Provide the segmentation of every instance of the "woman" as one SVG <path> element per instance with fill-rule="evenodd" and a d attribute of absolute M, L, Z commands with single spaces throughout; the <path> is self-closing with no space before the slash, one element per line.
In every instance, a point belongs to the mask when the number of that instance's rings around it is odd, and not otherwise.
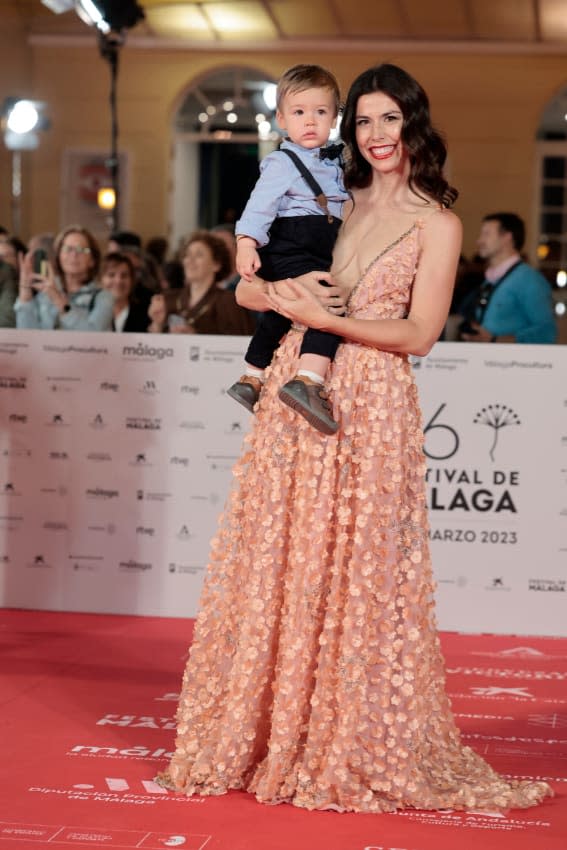
<path fill-rule="evenodd" d="M 166 332 L 185 333 L 247 335 L 253 332 L 255 322 L 250 313 L 236 303 L 234 293 L 220 288 L 219 283 L 226 278 L 230 270 L 230 254 L 224 242 L 219 238 L 206 231 L 197 231 L 190 236 L 185 246 L 183 261 L 185 280 L 184 288 L 153 297 L 149 308 L 150 324 L 149 331 L 156 333 Z"/>
<path fill-rule="evenodd" d="M 150 320 L 145 306 L 136 302 L 132 296 L 135 285 L 135 272 L 134 267 L 128 255 L 117 252 L 113 252 L 105 256 L 102 262 L 101 275 L 101 282 L 103 289 L 109 291 L 113 298 L 113 330 L 120 332 L 146 332 Z"/>
<path fill-rule="evenodd" d="M 546 784 L 510 782 L 497 775 L 475 752 L 461 744 L 444 688 L 444 671 L 435 624 L 427 525 L 420 411 L 407 354 L 425 354 L 438 337 L 447 315 L 461 240 L 460 221 L 446 208 L 457 195 L 442 177 L 445 147 L 431 125 L 427 97 L 417 82 L 396 66 L 384 65 L 362 73 L 349 92 L 341 129 L 351 157 L 345 176 L 354 198 L 337 244 L 330 277 L 348 296 L 346 317 L 328 310 L 297 281 L 267 288 L 260 280 L 240 284 L 240 301 L 257 309 L 275 308 L 299 323 L 329 330 L 344 337 L 329 377 L 330 402 L 341 427 L 335 436 L 325 437 L 277 401 L 278 387 L 293 376 L 301 340 L 300 328 L 291 331 L 281 346 L 258 405 L 255 429 L 236 471 L 237 483 L 215 541 L 179 705 L 177 747 L 163 783 L 189 794 L 220 794 L 231 788 L 245 788 L 263 802 L 288 802 L 310 809 L 381 812 L 402 808 L 499 809 L 534 805 L 551 792 Z"/>
<path fill-rule="evenodd" d="M 32 256 L 29 252 L 22 261 L 20 271 L 19 296 L 15 304 L 17 328 L 33 329 L 37 328 L 82 331 L 112 331 L 113 300 L 111 294 L 101 290 L 96 282 L 100 261 L 100 251 L 96 240 L 88 230 L 79 226 L 70 226 L 57 235 L 54 245 L 54 267 L 48 263 L 46 276 L 33 273 Z"/>

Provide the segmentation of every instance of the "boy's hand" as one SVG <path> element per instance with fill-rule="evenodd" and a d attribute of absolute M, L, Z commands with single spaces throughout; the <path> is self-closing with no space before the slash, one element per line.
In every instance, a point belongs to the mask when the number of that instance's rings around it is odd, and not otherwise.
<path fill-rule="evenodd" d="M 236 269 L 240 276 L 249 281 L 253 279 L 255 272 L 261 267 L 261 262 L 256 247 L 256 241 L 251 237 L 244 236 L 237 239 L 236 262 Z"/>

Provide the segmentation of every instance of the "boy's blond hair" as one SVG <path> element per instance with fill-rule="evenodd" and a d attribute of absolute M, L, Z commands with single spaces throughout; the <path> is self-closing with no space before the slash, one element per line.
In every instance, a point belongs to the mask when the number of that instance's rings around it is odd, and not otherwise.
<path fill-rule="evenodd" d="M 286 70 L 279 80 L 276 93 L 276 108 L 281 111 L 283 100 L 289 93 L 298 93 L 311 88 L 322 88 L 330 90 L 333 96 L 335 108 L 335 115 L 338 115 L 340 108 L 340 92 L 336 78 L 331 72 L 319 65 L 305 64 L 298 64 Z"/>

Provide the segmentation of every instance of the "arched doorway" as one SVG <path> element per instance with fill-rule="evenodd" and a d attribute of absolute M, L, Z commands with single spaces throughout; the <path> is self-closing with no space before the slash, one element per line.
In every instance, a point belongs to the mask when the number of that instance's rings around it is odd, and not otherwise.
<path fill-rule="evenodd" d="M 171 242 L 175 247 L 185 235 L 198 227 L 209 228 L 222 223 L 233 223 L 239 216 L 258 175 L 258 160 L 278 144 L 280 138 L 275 121 L 274 81 L 261 71 L 245 66 L 233 66 L 214 70 L 192 84 L 183 97 L 174 117 L 173 129 L 171 199 Z"/>
<path fill-rule="evenodd" d="M 536 215 L 537 256 L 539 268 L 554 288 L 555 305 L 560 333 L 560 342 L 567 343 L 567 85 L 545 106 L 537 133 L 536 190 L 537 194 Z"/>

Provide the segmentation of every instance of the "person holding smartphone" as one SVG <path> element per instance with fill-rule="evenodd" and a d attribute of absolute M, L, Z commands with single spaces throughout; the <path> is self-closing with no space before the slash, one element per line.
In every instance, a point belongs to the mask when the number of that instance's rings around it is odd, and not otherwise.
<path fill-rule="evenodd" d="M 148 312 L 151 322 L 147 331 L 154 333 L 193 333 L 247 335 L 253 333 L 255 320 L 251 312 L 238 305 L 233 292 L 222 288 L 221 283 L 226 277 L 230 269 L 230 254 L 224 241 L 208 231 L 195 231 L 186 242 L 182 259 L 185 281 L 184 287 L 153 296 Z"/>
<path fill-rule="evenodd" d="M 25 329 L 55 329 L 85 331 L 111 331 L 113 319 L 113 298 L 110 292 L 101 289 L 97 282 L 100 260 L 100 249 L 93 235 L 86 229 L 79 226 L 70 226 L 57 235 L 54 245 L 54 264 L 49 263 L 41 251 L 27 254 L 20 261 L 19 295 L 14 306 L 17 327 Z"/>

